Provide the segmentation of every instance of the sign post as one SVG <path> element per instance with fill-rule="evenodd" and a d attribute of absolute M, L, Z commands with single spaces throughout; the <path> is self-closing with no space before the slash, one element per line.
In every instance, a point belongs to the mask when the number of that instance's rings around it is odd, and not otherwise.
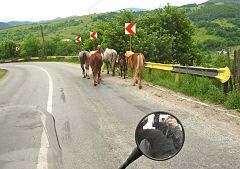
<path fill-rule="evenodd" d="M 132 44 L 132 35 L 136 34 L 136 24 L 132 22 L 130 23 L 125 23 L 125 34 L 129 34 L 130 36 L 130 50 L 131 52 Z"/>

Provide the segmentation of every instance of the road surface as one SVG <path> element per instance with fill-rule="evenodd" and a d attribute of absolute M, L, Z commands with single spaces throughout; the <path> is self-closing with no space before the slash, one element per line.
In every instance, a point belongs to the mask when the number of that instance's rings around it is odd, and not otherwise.
<path fill-rule="evenodd" d="M 237 113 L 228 111 L 218 107 L 198 102 L 191 98 L 187 98 L 181 95 L 159 87 L 153 87 L 149 85 L 144 85 L 142 90 L 130 85 L 130 79 L 123 80 L 119 77 L 103 74 L 102 79 L 102 84 L 96 87 L 93 86 L 93 80 L 84 79 L 79 65 L 63 63 L 13 63 L 11 64 L 1 64 L 0 68 L 8 69 L 8 73 L 4 78 L 0 80 L 0 108 L 9 105 L 28 105 L 39 106 L 47 110 L 54 116 L 56 124 L 56 129 L 61 150 L 61 157 L 63 168 L 68 169 L 110 169 L 117 168 L 128 156 L 135 146 L 134 136 L 136 127 L 140 119 L 145 115 L 153 111 L 167 111 L 178 117 L 181 121 L 185 129 L 186 137 L 184 146 L 180 153 L 172 159 L 162 162 L 152 161 L 143 156 L 130 165 L 128 169 L 144 169 L 148 168 L 155 169 L 176 169 L 180 168 L 189 169 L 220 169 L 224 168 L 229 169 L 240 169 L 240 119 Z M 40 138 L 43 138 L 44 130 L 39 130 L 36 134 L 37 141 L 33 149 L 35 155 L 33 169 L 39 169 L 40 163 L 44 161 L 39 158 L 43 153 L 41 148 L 44 143 Z M 6 169 L 11 161 L 2 158 L 6 152 L 0 149 L 0 168 Z M 51 158 L 47 154 L 46 167 L 51 168 Z M 20 144 L 24 148 L 29 143 L 25 142 Z M 0 143 L 4 141 L 1 139 Z"/>

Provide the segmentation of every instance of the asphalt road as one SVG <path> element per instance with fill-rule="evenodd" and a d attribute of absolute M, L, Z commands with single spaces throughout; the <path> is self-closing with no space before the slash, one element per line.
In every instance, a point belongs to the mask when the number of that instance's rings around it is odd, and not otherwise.
<path fill-rule="evenodd" d="M 189 169 L 220 169 L 224 168 L 235 169 L 240 169 L 240 122 L 239 118 L 226 115 L 227 111 L 220 110 L 181 99 L 167 90 L 160 90 L 150 87 L 144 86 L 143 90 L 138 90 L 138 88 L 129 85 L 129 80 L 125 80 L 105 74 L 102 77 L 103 81 L 101 85 L 94 87 L 93 80 L 83 79 L 79 65 L 59 63 L 16 63 L 12 64 L 1 64 L 0 68 L 4 68 L 9 70 L 7 76 L 0 80 L 0 106 L 11 105 L 30 105 L 39 106 L 47 110 L 51 110 L 56 122 L 56 128 L 60 145 L 62 150 L 61 155 L 62 164 L 65 169 L 77 169 L 81 168 L 86 169 L 110 169 L 117 168 L 128 156 L 135 146 L 134 135 L 135 129 L 140 119 L 148 113 L 159 110 L 168 111 L 176 116 L 180 119 L 184 126 L 186 134 L 186 140 L 183 149 L 178 155 L 171 159 L 163 162 L 151 161 L 145 157 L 141 157 L 127 168 L 132 169 L 144 169 L 148 168 L 155 169 L 159 168 L 168 169 L 176 169 L 180 168 Z M 40 141 L 43 131 L 39 130 L 36 134 L 37 141 L 33 150 L 36 157 L 40 152 L 42 141 Z M 10 161 L 3 161 L 1 157 L 6 150 L 0 149 L 0 166 L 6 165 Z M 50 96 L 49 75 L 53 85 L 53 92 L 51 98 Z M 34 158 L 36 166 L 31 167 L 38 169 L 37 163 L 39 158 Z M 27 141 L 20 144 L 23 148 L 29 143 Z M 48 155 L 47 161 L 51 164 L 51 159 Z M 0 137 L 0 143 L 4 141 Z M 49 169 L 54 166 L 48 165 Z M 12 143 L 13 147 L 17 143 Z M 50 98 L 52 102 L 48 102 Z"/>

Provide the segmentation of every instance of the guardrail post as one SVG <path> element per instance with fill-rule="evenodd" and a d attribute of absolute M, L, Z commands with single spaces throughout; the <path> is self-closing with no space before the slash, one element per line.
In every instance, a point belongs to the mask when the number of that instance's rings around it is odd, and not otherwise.
<path fill-rule="evenodd" d="M 230 59 L 230 48 L 228 48 L 227 53 L 227 63 L 229 68 L 231 68 Z M 232 79 L 230 75 L 229 83 L 231 92 L 233 89 Z"/>
<path fill-rule="evenodd" d="M 223 89 L 225 94 L 227 94 L 229 90 L 228 89 L 228 81 L 224 83 L 223 84 Z"/>
<path fill-rule="evenodd" d="M 238 51 L 238 59 L 237 72 L 238 88 L 240 89 L 240 48 Z"/>
<path fill-rule="evenodd" d="M 148 74 L 151 74 L 152 73 L 152 69 L 150 67 L 148 70 Z"/>
<path fill-rule="evenodd" d="M 237 50 L 234 50 L 234 60 L 232 69 L 234 70 L 232 70 L 233 74 L 233 83 L 234 89 L 236 89 L 237 83 L 236 82 L 237 68 Z"/>
<path fill-rule="evenodd" d="M 177 82 L 177 84 L 180 80 L 180 73 L 176 73 L 175 78 L 175 82 Z"/>

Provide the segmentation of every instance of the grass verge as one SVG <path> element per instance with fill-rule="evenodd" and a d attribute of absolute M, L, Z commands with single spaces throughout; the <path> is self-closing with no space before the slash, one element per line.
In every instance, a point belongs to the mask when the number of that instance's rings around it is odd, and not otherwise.
<path fill-rule="evenodd" d="M 172 90 L 186 94 L 186 95 L 195 97 L 201 100 L 208 101 L 217 104 L 222 105 L 227 108 L 232 109 L 240 110 L 240 91 L 238 90 L 233 91 L 226 94 L 224 93 L 222 84 L 215 79 L 211 79 L 204 77 L 198 77 L 185 74 L 180 74 L 178 80 L 176 80 L 176 75 L 175 73 L 167 72 L 156 70 L 152 70 L 152 74 L 149 74 L 147 69 L 145 69 L 144 72 L 144 80 L 148 82 L 150 82 L 156 85 L 162 86 Z"/>
<path fill-rule="evenodd" d="M 0 80 L 7 72 L 7 70 L 3 69 L 0 69 Z"/>

